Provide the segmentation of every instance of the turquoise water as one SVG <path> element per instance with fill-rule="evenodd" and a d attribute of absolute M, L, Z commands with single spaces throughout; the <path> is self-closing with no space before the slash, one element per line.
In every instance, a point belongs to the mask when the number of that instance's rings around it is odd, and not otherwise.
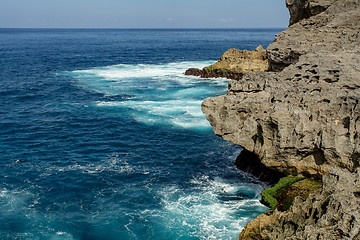
<path fill-rule="evenodd" d="M 229 48 L 253 49 L 261 43 L 265 48 L 280 29 L 184 30 L 124 30 L 0 29 L 0 180 L 0 239 L 235 239 L 247 222 L 267 209 L 258 202 L 260 191 L 267 185 L 236 169 L 233 164 L 241 149 L 215 136 L 201 111 L 201 101 L 207 97 L 226 93 L 228 79 L 205 79 L 182 75 L 189 66 L 201 68 L 213 63 Z"/>

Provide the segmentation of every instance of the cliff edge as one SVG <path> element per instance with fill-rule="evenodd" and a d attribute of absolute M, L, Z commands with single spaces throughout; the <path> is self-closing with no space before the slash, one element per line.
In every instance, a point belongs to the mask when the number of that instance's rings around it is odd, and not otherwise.
<path fill-rule="evenodd" d="M 298 2 L 305 2 L 305 8 L 309 8 L 315 2 L 318 9 L 324 9 L 324 11 L 310 9 L 308 12 L 315 12 L 317 15 L 294 22 L 296 18 L 292 15 L 291 25 L 288 29 L 277 35 L 274 41 L 266 50 L 266 54 L 271 70 L 267 72 L 247 73 L 239 80 L 230 81 L 227 95 L 206 99 L 202 105 L 202 109 L 214 130 L 215 134 L 256 154 L 264 165 L 272 169 L 290 175 L 301 175 L 311 177 L 320 177 L 328 172 L 331 167 L 339 167 L 353 171 L 359 166 L 360 154 L 359 134 L 360 130 L 360 74 L 360 0 L 317 1 L 309 1 L 299 0 L 287 4 L 290 9 Z M 319 8 L 319 2 L 323 2 L 327 4 Z"/>
<path fill-rule="evenodd" d="M 239 156 L 240 161 L 250 166 L 253 162 L 263 164 L 268 168 L 286 175 L 309 177 L 323 179 L 324 184 L 322 188 L 312 194 L 306 199 L 297 196 L 289 211 L 282 212 L 277 210 L 260 216 L 245 227 L 239 239 L 360 239 L 360 210 L 359 205 L 360 157 L 360 0 L 285 0 L 291 16 L 289 28 L 276 36 L 273 43 L 265 50 L 269 66 L 268 70 L 254 73 L 244 73 L 241 77 L 230 81 L 228 91 L 226 95 L 206 99 L 201 106 L 216 135 L 245 148 L 244 154 Z"/>

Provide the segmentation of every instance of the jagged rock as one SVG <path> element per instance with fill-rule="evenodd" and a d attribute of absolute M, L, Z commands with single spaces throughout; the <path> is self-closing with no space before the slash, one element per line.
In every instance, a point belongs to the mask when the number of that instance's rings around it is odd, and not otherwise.
<path fill-rule="evenodd" d="M 325 174 L 330 167 L 338 166 L 352 170 L 359 165 L 360 147 L 359 143 L 360 117 L 360 108 L 359 104 L 360 94 L 359 71 L 360 53 L 345 52 L 340 55 L 314 54 L 303 56 L 299 62 L 287 68 L 282 73 L 268 73 L 246 74 L 241 81 L 230 81 L 228 95 L 206 99 L 201 106 L 216 134 L 233 143 L 240 145 L 259 156 L 262 163 L 271 168 L 290 175 L 319 176 Z"/>
<path fill-rule="evenodd" d="M 202 78 L 225 78 L 237 80 L 241 79 L 243 75 L 242 73 L 237 73 L 224 69 L 204 69 L 190 68 L 186 70 L 184 74 L 187 75 L 198 76 Z"/>
<path fill-rule="evenodd" d="M 280 71 L 291 64 L 295 63 L 299 60 L 300 56 L 310 53 L 316 53 L 323 52 L 332 54 L 341 51 L 353 51 L 355 46 L 359 47 L 360 37 L 360 12 L 359 8 L 360 4 L 360 0 L 343 0 L 339 1 L 331 0 L 318 1 L 313 0 L 309 1 L 294 0 L 291 2 L 307 2 L 308 5 L 313 6 L 312 11 L 317 8 L 322 8 L 327 10 L 322 13 L 292 25 L 286 30 L 278 34 L 273 43 L 266 49 L 266 54 L 269 61 L 271 70 L 276 71 Z M 292 13 L 290 18 L 295 18 L 296 14 Z M 331 6 L 328 5 L 333 2 Z"/>
<path fill-rule="evenodd" d="M 229 89 L 226 95 L 206 99 L 202 105 L 202 109 L 216 134 L 231 142 L 242 146 L 251 152 L 255 153 L 266 166 L 289 175 L 299 175 L 317 177 L 326 174 L 331 167 L 339 167 L 354 171 L 360 164 L 360 31 L 360 0 L 343 0 L 336 1 L 322 13 L 294 24 L 287 30 L 279 34 L 273 43 L 268 47 L 267 52 L 272 67 L 276 67 L 280 72 L 262 72 L 245 74 L 240 81 L 231 80 L 229 84 Z M 318 3 L 321 1 L 312 1 L 310 3 Z"/>
<path fill-rule="evenodd" d="M 185 75 L 190 75 L 199 76 L 204 78 L 223 77 L 238 80 L 242 78 L 243 74 L 251 72 L 265 71 L 269 69 L 269 63 L 266 57 L 266 52 L 261 45 L 253 51 L 243 50 L 231 49 L 224 53 L 218 62 L 201 70 L 192 68 L 188 69 L 185 73 Z"/>
<path fill-rule="evenodd" d="M 290 14 L 290 18 L 289 25 L 291 25 L 298 22 L 303 19 L 305 19 L 318 14 L 325 11 L 330 5 L 336 1 L 337 0 L 286 0 L 286 5 L 289 10 Z"/>
<path fill-rule="evenodd" d="M 290 27 L 276 36 L 275 41 L 266 49 L 266 55 L 270 65 L 269 71 L 245 74 L 240 80 L 231 80 L 227 95 L 206 99 L 202 105 L 202 109 L 213 128 L 214 133 L 231 142 L 242 146 L 251 154 L 258 157 L 264 166 L 288 175 L 299 175 L 324 179 L 322 189 L 312 194 L 305 200 L 297 197 L 289 211 L 281 212 L 276 210 L 269 214 L 263 214 L 248 224 L 238 239 L 300 240 L 305 239 L 324 239 L 328 240 L 347 239 L 360 240 L 360 167 L 360 71 L 360 0 L 286 0 L 291 15 Z M 250 164 L 244 161 L 239 157 L 237 163 L 241 166 Z"/>
<path fill-rule="evenodd" d="M 187 75 L 199 76 L 201 77 L 203 75 L 203 71 L 201 69 L 195 68 L 189 68 L 189 70 L 188 68 L 184 74 Z"/>
<path fill-rule="evenodd" d="M 323 176 L 323 187 L 312 194 L 305 200 L 300 197 L 296 197 L 294 202 L 289 211 L 285 212 L 281 212 L 277 210 L 271 213 L 264 213 L 252 221 L 245 227 L 240 235 L 239 240 L 253 240 L 270 239 L 283 240 L 322 239 L 330 240 L 347 239 L 360 239 L 360 168 L 353 173 L 343 169 L 331 169 L 327 175 Z"/>

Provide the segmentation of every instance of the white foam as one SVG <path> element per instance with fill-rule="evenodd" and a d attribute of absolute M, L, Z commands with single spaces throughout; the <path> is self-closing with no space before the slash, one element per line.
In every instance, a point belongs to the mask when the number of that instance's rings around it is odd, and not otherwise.
<path fill-rule="evenodd" d="M 24 191 L 12 191 L 4 189 L 0 191 L 0 212 L 2 215 L 15 214 L 21 211 L 25 208 L 27 203 L 33 196 L 30 192 Z"/>
<path fill-rule="evenodd" d="M 74 237 L 70 234 L 66 232 L 59 231 L 54 234 L 56 235 L 51 236 L 50 239 L 53 240 L 74 240 Z"/>
<path fill-rule="evenodd" d="M 73 73 L 85 74 L 91 76 L 95 76 L 100 77 L 106 80 L 112 80 L 116 81 L 120 80 L 122 81 L 126 80 L 131 82 L 131 79 L 136 78 L 161 78 L 170 76 L 173 77 L 182 77 L 185 70 L 191 67 L 200 68 L 214 63 L 214 61 L 197 61 L 193 62 L 184 62 L 161 64 L 122 64 L 105 67 L 101 67 L 87 70 L 83 70 L 73 71 Z"/>
<path fill-rule="evenodd" d="M 79 81 L 81 86 L 86 86 L 93 91 L 102 93 L 109 96 L 114 95 L 127 95 L 130 97 L 123 101 L 96 102 L 93 106 L 102 107 L 121 107 L 130 109 L 130 114 L 138 121 L 147 124 L 166 124 L 184 128 L 205 128 L 209 130 L 210 126 L 201 110 L 201 103 L 207 96 L 213 96 L 220 91 L 225 92 L 227 87 L 227 80 L 221 79 L 201 79 L 197 77 L 183 75 L 187 68 L 193 67 L 202 68 L 213 63 L 213 61 L 196 61 L 194 62 L 184 62 L 161 64 L 121 64 L 112 66 L 95 68 L 87 70 L 74 71 L 69 73 Z"/>
<path fill-rule="evenodd" d="M 201 100 L 178 100 L 156 101 L 134 101 L 112 102 L 98 102 L 96 106 L 103 107 L 125 107 L 130 108 L 136 111 L 134 114 L 134 118 L 138 121 L 145 123 L 169 123 L 186 128 L 204 127 L 208 127 L 210 126 L 203 114 L 201 110 Z"/>
<path fill-rule="evenodd" d="M 243 217 L 241 213 L 247 213 L 250 211 L 258 211 L 259 214 L 267 209 L 259 203 L 258 198 L 251 199 L 222 201 L 221 197 L 223 194 L 235 196 L 241 188 L 240 183 L 230 182 L 220 178 L 211 179 L 205 175 L 197 179 L 193 179 L 191 182 L 195 186 L 189 194 L 189 189 L 184 190 L 176 186 L 169 187 L 160 192 L 164 206 L 164 215 L 166 227 L 170 228 L 178 226 L 183 226 L 185 233 L 191 232 L 192 236 L 202 239 L 235 239 L 250 219 L 249 215 Z"/>

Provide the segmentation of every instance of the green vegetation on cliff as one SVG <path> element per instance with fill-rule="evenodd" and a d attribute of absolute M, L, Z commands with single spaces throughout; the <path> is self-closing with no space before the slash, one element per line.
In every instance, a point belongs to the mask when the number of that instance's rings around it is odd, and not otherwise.
<path fill-rule="evenodd" d="M 298 196 L 303 197 L 301 198 L 306 199 L 310 193 L 312 193 L 318 189 L 322 187 L 322 182 L 318 180 L 312 179 L 306 179 L 299 177 L 283 177 L 279 181 L 274 187 L 266 189 L 261 193 L 262 198 L 261 201 L 264 204 L 270 207 L 271 210 L 274 210 L 276 208 L 281 211 L 287 211 L 293 203 L 295 197 Z"/>
<path fill-rule="evenodd" d="M 277 197 L 276 197 L 284 192 L 294 183 L 304 179 L 305 178 L 295 177 L 285 177 L 280 179 L 278 183 L 273 187 L 272 188 L 268 188 L 261 192 L 262 199 L 261 200 L 262 203 L 267 206 L 272 210 L 274 210 L 279 203 Z"/>

